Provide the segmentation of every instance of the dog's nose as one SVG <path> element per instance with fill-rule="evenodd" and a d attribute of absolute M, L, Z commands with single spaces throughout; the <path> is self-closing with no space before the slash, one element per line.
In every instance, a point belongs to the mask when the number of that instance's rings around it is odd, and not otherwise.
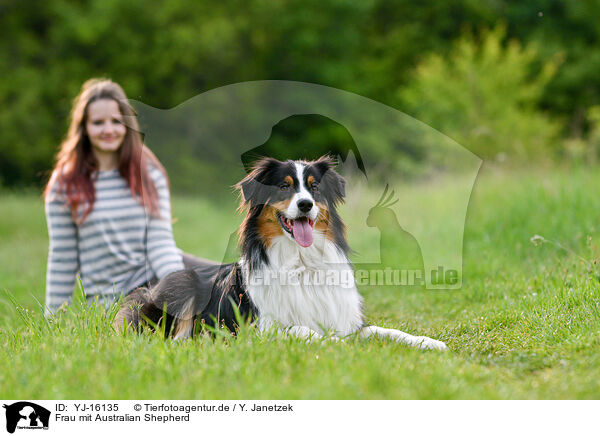
<path fill-rule="evenodd" d="M 306 213 L 311 210 L 313 206 L 313 202 L 311 200 L 303 199 L 297 202 L 298 207 L 301 212 Z"/>

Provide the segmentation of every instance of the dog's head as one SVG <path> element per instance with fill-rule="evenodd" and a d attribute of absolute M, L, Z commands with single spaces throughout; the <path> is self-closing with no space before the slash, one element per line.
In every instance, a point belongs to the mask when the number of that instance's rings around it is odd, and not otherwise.
<path fill-rule="evenodd" d="M 293 240 L 302 247 L 312 246 L 314 232 L 321 232 L 346 252 L 347 248 L 345 240 L 343 224 L 334 208 L 345 197 L 345 181 L 334 169 L 335 163 L 330 157 L 326 156 L 314 161 L 281 161 L 271 158 L 265 158 L 257 162 L 248 176 L 235 186 L 241 191 L 241 209 L 247 209 L 247 215 L 241 230 L 242 248 L 249 238 L 258 237 L 267 248 L 270 244 L 273 238 L 284 235 Z"/>

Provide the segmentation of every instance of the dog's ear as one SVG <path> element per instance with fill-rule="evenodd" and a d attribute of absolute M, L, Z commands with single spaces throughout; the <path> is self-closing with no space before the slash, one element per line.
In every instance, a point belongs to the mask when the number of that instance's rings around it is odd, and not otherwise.
<path fill-rule="evenodd" d="M 335 204 L 342 202 L 345 197 L 345 187 L 346 183 L 344 178 L 335 171 L 335 168 L 337 164 L 335 160 L 327 155 L 315 161 L 314 166 L 318 169 L 322 176 L 322 184 L 324 184 L 326 189 L 325 189 L 328 200 Z"/>
<path fill-rule="evenodd" d="M 235 185 L 235 188 L 240 191 L 241 199 L 241 204 L 249 204 L 251 198 L 255 189 L 256 182 L 250 173 L 249 175 Z"/>
<path fill-rule="evenodd" d="M 282 163 L 272 158 L 263 158 L 255 163 L 250 173 L 243 179 L 234 186 L 240 191 L 242 200 L 240 205 L 252 207 L 256 205 L 265 204 L 268 200 L 274 189 L 273 187 L 268 184 L 267 175 L 275 166 Z"/>

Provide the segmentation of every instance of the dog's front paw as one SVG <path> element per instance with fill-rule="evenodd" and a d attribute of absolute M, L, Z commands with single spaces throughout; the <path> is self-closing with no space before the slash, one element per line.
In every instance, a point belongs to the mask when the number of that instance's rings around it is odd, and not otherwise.
<path fill-rule="evenodd" d="M 449 349 L 444 342 L 427 337 L 423 336 L 416 336 L 413 341 L 415 346 L 421 349 L 434 349 L 443 351 L 447 351 Z"/>

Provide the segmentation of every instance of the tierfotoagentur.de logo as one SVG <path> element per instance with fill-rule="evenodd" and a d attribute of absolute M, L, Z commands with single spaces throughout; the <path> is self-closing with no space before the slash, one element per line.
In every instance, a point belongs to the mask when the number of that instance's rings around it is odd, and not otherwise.
<path fill-rule="evenodd" d="M 31 402 L 22 401 L 8 405 L 4 404 L 6 419 L 6 429 L 10 434 L 14 433 L 16 429 L 26 429 L 30 430 L 41 429 L 47 430 L 49 426 L 49 421 L 51 412 L 43 407 Z"/>

